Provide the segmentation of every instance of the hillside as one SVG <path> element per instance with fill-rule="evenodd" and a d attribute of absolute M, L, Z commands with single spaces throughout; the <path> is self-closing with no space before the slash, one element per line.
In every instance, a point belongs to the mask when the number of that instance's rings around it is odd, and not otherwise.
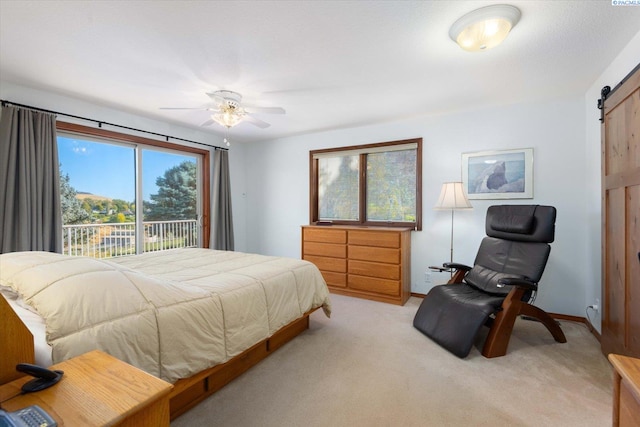
<path fill-rule="evenodd" d="M 96 195 L 89 193 L 79 192 L 76 194 L 76 198 L 80 200 L 89 199 L 95 200 L 98 201 L 111 201 L 112 199 L 108 197 L 97 195 Z"/>

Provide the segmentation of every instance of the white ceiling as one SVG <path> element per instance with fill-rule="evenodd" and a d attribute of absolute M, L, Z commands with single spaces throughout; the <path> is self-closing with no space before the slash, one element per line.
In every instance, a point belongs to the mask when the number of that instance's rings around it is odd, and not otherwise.
<path fill-rule="evenodd" d="M 418 115 L 435 114 L 584 93 L 619 51 L 640 31 L 640 7 L 615 7 L 610 0 L 586 1 L 508 1 L 522 10 L 522 18 L 503 44 L 487 52 L 471 53 L 463 51 L 447 36 L 450 25 L 468 11 L 497 2 L 485 1 L 14 1 L 0 0 L 0 80 L 78 98 L 140 115 L 223 135 L 225 130 L 218 126 L 199 128 L 209 117 L 205 111 L 165 111 L 159 107 L 196 107 L 210 102 L 205 92 L 224 89 L 240 92 L 246 102 L 264 106 L 281 106 L 288 114 L 257 116 L 273 125 L 263 130 L 243 122 L 229 132 L 234 141 L 252 141 L 400 119 Z"/>

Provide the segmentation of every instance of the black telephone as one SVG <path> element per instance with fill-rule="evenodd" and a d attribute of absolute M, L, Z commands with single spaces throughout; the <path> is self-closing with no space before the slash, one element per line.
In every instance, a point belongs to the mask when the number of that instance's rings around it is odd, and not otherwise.
<path fill-rule="evenodd" d="M 56 427 L 57 423 L 50 415 L 37 405 L 33 405 L 13 412 L 6 412 L 0 409 L 0 427 Z"/>
<path fill-rule="evenodd" d="M 47 388 L 55 384 L 60 381 L 64 373 L 62 370 L 50 370 L 36 365 L 21 363 L 16 365 L 16 370 L 27 374 L 34 377 L 34 379 L 26 383 L 22 386 L 22 392 L 27 393 L 39 391 Z"/>

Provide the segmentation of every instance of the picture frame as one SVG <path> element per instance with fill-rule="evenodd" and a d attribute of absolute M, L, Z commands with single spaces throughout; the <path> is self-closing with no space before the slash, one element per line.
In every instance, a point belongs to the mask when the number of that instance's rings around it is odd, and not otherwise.
<path fill-rule="evenodd" d="M 525 149 L 499 150 L 462 153 L 462 180 L 469 199 L 533 199 L 533 148 L 523 148 Z"/>

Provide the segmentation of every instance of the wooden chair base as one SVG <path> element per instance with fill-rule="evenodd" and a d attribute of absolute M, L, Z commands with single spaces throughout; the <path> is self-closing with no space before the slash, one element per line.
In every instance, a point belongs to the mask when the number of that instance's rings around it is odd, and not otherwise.
<path fill-rule="evenodd" d="M 502 310 L 496 315 L 484 345 L 482 352 L 483 356 L 489 358 L 505 356 L 511 335 L 517 316 L 524 315 L 537 319 L 547 328 L 557 342 L 564 343 L 567 341 L 565 336 L 559 325 L 555 321 L 549 314 L 537 307 L 522 301 L 522 298 L 526 290 L 522 288 L 514 288 L 505 299 L 502 305 Z"/>

